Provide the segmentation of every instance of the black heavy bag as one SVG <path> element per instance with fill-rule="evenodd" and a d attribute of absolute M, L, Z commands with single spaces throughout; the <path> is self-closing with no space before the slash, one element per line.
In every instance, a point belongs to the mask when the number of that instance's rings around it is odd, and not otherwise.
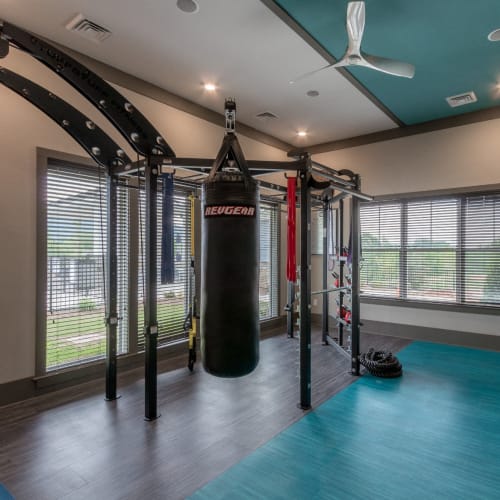
<path fill-rule="evenodd" d="M 259 362 L 259 232 L 258 211 L 259 197 L 257 184 L 246 171 L 241 173 L 217 172 L 213 171 L 203 186 L 202 205 L 201 292 L 201 349 L 204 369 L 209 373 L 221 377 L 239 377 L 252 372 Z"/>

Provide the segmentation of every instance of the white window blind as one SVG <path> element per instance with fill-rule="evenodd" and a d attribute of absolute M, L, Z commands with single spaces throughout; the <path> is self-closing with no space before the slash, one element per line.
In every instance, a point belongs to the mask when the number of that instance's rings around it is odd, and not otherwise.
<path fill-rule="evenodd" d="M 366 295 L 412 300 L 493 306 L 500 303 L 500 193 L 487 193 L 483 194 L 468 194 L 430 198 L 363 204 L 361 210 L 362 246 L 363 261 L 361 290 Z"/>
<path fill-rule="evenodd" d="M 259 220 L 260 226 L 260 247 L 259 292 L 259 304 L 260 320 L 266 320 L 278 316 L 279 258 L 279 230 L 278 219 L 279 211 L 276 205 L 261 203 L 260 208 Z"/>
<path fill-rule="evenodd" d="M 45 362 L 47 371 L 83 363 L 104 357 L 106 348 L 104 319 L 105 315 L 103 260 L 106 250 L 106 198 L 105 173 L 99 180 L 98 169 L 55 163 L 48 164 L 46 188 L 46 233 L 47 237 Z M 118 353 L 127 351 L 127 275 L 128 269 L 127 246 L 127 195 L 124 188 L 118 188 L 118 314 L 120 318 L 118 329 Z"/>
<path fill-rule="evenodd" d="M 410 299 L 440 301 L 456 301 L 457 279 L 456 267 L 457 263 L 457 227 L 459 203 L 457 199 L 448 198 L 443 199 L 408 202 L 407 206 L 406 223 L 407 232 L 406 245 L 406 272 L 402 275 L 406 282 L 406 297 Z"/>
<path fill-rule="evenodd" d="M 463 215 L 463 262 L 464 300 L 471 303 L 500 304 L 500 194 L 470 195 L 464 200 Z"/>
<path fill-rule="evenodd" d="M 361 236 L 363 264 L 360 275 L 361 285 L 361 291 L 368 295 L 391 297 L 398 297 L 400 290 L 401 242 L 401 205 L 392 203 L 384 204 L 362 204 L 361 209 L 362 232 Z"/>
<path fill-rule="evenodd" d="M 158 336 L 158 344 L 163 344 L 185 338 L 186 334 L 183 325 L 188 312 L 190 298 L 189 293 L 189 282 L 191 269 L 190 264 L 190 247 L 191 213 L 189 193 L 177 190 L 174 193 L 174 239 L 175 281 L 171 284 L 161 284 L 161 246 L 162 224 L 162 182 L 159 178 L 159 189 L 157 195 L 157 319 L 159 331 Z M 144 284 L 143 267 L 145 262 L 144 257 L 145 233 L 145 193 L 141 190 L 141 229 L 142 234 L 139 244 L 139 276 L 138 293 L 139 297 L 138 318 L 138 343 L 141 348 L 144 344 Z"/>

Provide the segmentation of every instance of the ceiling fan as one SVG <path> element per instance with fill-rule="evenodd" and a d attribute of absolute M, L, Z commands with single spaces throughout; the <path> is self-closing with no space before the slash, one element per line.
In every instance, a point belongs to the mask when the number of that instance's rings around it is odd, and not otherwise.
<path fill-rule="evenodd" d="M 348 3 L 347 9 L 346 26 L 348 37 L 348 46 L 345 53 L 340 60 L 318 69 L 304 74 L 289 82 L 291 84 L 295 83 L 323 70 L 331 67 L 336 68 L 346 66 L 362 66 L 392 75 L 402 77 L 413 78 L 415 71 L 415 67 L 411 64 L 392 59 L 375 56 L 364 53 L 361 49 L 362 40 L 365 24 L 365 1 L 352 1 Z"/>

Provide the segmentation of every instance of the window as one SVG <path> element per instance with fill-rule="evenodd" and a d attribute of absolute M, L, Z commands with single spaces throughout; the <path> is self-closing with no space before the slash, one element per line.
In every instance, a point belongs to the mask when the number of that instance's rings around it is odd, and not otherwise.
<path fill-rule="evenodd" d="M 500 205 L 500 193 L 470 194 L 363 204 L 361 208 L 362 252 L 361 291 L 366 296 L 390 297 L 409 300 L 485 305 L 495 305 L 500 303 Z"/>
<path fill-rule="evenodd" d="M 95 166 L 88 166 L 52 159 L 43 168 L 41 188 L 44 202 L 40 215 L 40 227 L 46 237 L 46 243 L 40 248 L 39 259 L 41 281 L 39 326 L 40 340 L 37 353 L 37 373 L 40 374 L 104 359 L 106 350 L 104 266 L 107 246 L 106 213 L 106 175 Z M 145 236 L 145 216 L 144 191 L 136 189 L 137 179 L 132 179 L 129 186 L 123 178 L 118 186 L 117 226 L 118 230 L 118 354 L 135 353 L 144 348 L 143 324 L 144 320 L 143 296 L 144 290 L 143 272 Z M 157 311 L 160 345 L 187 338 L 184 325 L 190 303 L 191 273 L 190 237 L 191 233 L 191 212 L 190 191 L 176 186 L 174 196 L 174 234 L 175 280 L 173 284 L 161 285 L 160 278 L 162 208 L 160 178 L 157 205 L 158 254 Z M 260 213 L 260 260 L 259 301 L 260 319 L 265 320 L 278 316 L 279 298 L 279 210 L 276 204 L 262 203 Z"/>
<path fill-rule="evenodd" d="M 463 277 L 463 293 L 465 302 L 474 303 L 500 304 L 500 194 L 488 194 L 468 197 L 464 200 L 462 209 L 463 213 L 463 255 L 461 264 Z"/>
<path fill-rule="evenodd" d="M 161 284 L 161 249 L 162 227 L 162 182 L 160 177 L 158 182 L 157 207 L 157 303 L 158 341 L 160 345 L 187 337 L 184 328 L 184 322 L 188 313 L 190 298 L 189 294 L 191 273 L 190 239 L 191 223 L 191 212 L 189 192 L 177 190 L 174 193 L 174 246 L 175 268 L 175 281 L 171 284 Z M 144 326 L 144 279 L 143 274 L 145 234 L 145 193 L 141 190 L 141 229 L 142 234 L 139 247 L 138 322 L 137 320 L 139 346 L 144 346 L 143 330 Z"/>
<path fill-rule="evenodd" d="M 260 208 L 259 220 L 260 226 L 260 258 L 259 291 L 259 305 L 260 319 L 263 320 L 278 316 L 279 258 L 279 249 L 278 245 L 279 239 L 279 211 L 277 205 L 261 203 Z"/>
<path fill-rule="evenodd" d="M 55 161 L 48 164 L 46 182 L 46 266 L 45 349 L 44 372 L 103 358 L 106 350 L 104 318 L 105 295 L 104 278 L 104 258 L 106 250 L 106 202 L 104 172 L 100 178 L 97 168 L 61 164 Z M 118 334 L 118 352 L 122 353 L 127 351 L 127 299 L 126 295 L 127 271 L 127 197 L 124 188 L 118 188 L 118 265 L 119 269 L 118 304 L 120 318 Z"/>
<path fill-rule="evenodd" d="M 363 264 L 360 275 L 361 289 L 365 294 L 370 295 L 389 297 L 398 297 L 400 292 L 401 233 L 401 205 L 392 203 L 378 204 L 361 205 L 362 243 L 362 250 Z"/>

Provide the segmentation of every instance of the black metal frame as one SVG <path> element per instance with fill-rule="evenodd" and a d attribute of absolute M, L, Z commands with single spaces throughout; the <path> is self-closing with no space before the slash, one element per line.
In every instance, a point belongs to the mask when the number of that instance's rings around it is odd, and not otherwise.
<path fill-rule="evenodd" d="M 350 234 L 351 282 L 350 286 L 344 286 L 346 257 L 344 253 L 344 199 L 348 193 L 343 189 L 338 195 L 333 191 L 325 192 L 324 204 L 323 267 L 323 290 L 314 293 L 323 293 L 322 339 L 324 344 L 333 346 L 344 355 L 350 359 L 351 366 L 350 371 L 353 376 L 360 376 L 360 328 L 361 324 L 360 311 L 360 266 L 361 260 L 360 221 L 360 201 L 370 197 L 361 192 L 361 183 L 360 176 L 349 171 L 341 171 L 339 175 L 346 175 L 350 177 L 353 188 L 351 200 L 350 221 Z M 338 287 L 328 288 L 328 241 L 330 228 L 326 221 L 328 208 L 334 203 L 338 203 L 337 211 L 336 238 L 336 254 L 339 265 L 338 280 Z M 328 293 L 333 292 L 338 292 L 338 303 L 339 311 L 343 310 L 346 290 L 351 294 L 351 320 L 350 325 L 343 320 L 339 314 L 337 318 L 337 337 L 332 337 L 329 332 L 328 314 Z M 345 345 L 345 330 L 348 326 L 351 332 L 350 345 Z"/>
<path fill-rule="evenodd" d="M 117 226 L 117 180 L 110 175 L 107 175 L 106 183 L 107 187 L 107 213 L 106 222 L 107 228 L 106 277 L 105 281 L 108 285 L 106 299 L 106 305 L 107 317 L 105 318 L 106 324 L 106 365 L 105 398 L 110 401 L 117 398 L 117 331 L 118 323 L 117 300 L 118 289 Z"/>
<path fill-rule="evenodd" d="M 330 206 L 327 195 L 325 197 L 322 208 L 323 216 L 323 236 L 322 241 L 323 253 L 322 272 L 323 276 L 322 283 L 323 290 L 328 290 L 328 261 L 329 257 L 328 240 L 328 217 Z M 329 298 L 327 294 L 323 299 L 322 308 L 322 339 L 323 343 L 327 343 L 327 337 L 329 329 Z"/>
<path fill-rule="evenodd" d="M 312 179 L 311 170 L 311 161 L 309 157 L 306 168 L 300 172 L 300 181 L 301 185 L 300 196 L 300 232 L 301 236 L 300 253 L 300 317 L 299 321 L 300 329 L 300 368 L 299 372 L 300 388 L 300 408 L 305 410 L 311 408 L 311 193 L 309 187 Z"/>
<path fill-rule="evenodd" d="M 174 152 L 151 123 L 118 92 L 100 77 L 66 54 L 38 37 L 8 23 L 0 23 L 0 39 L 25 51 L 58 74 L 75 88 L 106 116 L 132 147 L 143 159 L 134 164 L 107 134 L 72 106 L 41 87 L 6 69 L 0 69 L 0 81 L 33 104 L 55 121 L 81 145 L 93 159 L 107 170 L 107 270 L 106 275 L 108 288 L 106 325 L 107 333 L 106 368 L 106 400 L 116 400 L 117 372 L 116 366 L 117 348 L 117 237 L 117 186 L 119 177 L 142 171 L 145 179 L 146 208 L 145 321 L 145 420 L 154 420 L 159 416 L 157 408 L 157 315 L 156 264 L 157 250 L 156 199 L 158 176 L 163 164 L 208 174 L 214 164 L 214 159 L 176 158 Z M 348 181 L 341 177 L 343 173 L 313 162 L 307 153 L 294 161 L 244 161 L 243 153 L 237 148 L 236 161 L 245 162 L 251 175 L 261 175 L 265 173 L 295 171 L 300 179 L 301 264 L 300 269 L 300 407 L 308 410 L 311 406 L 311 208 L 313 203 L 323 199 L 322 195 L 312 193 L 313 190 L 338 189 L 342 195 L 351 194 L 368 200 L 360 191 L 359 175 Z M 215 163 L 231 150 L 234 155 L 234 121 L 235 101 L 228 101 L 226 108 L 226 134 L 222 148 Z M 359 204 L 353 204 L 353 229 L 359 230 Z M 262 187 L 286 193 L 285 187 L 259 180 Z M 353 349 L 353 373 L 359 374 L 359 360 Z M 353 322 L 359 323 L 359 292 L 358 288 L 358 308 L 353 311 Z M 359 276 L 353 272 L 353 296 L 355 283 L 359 288 Z M 319 181 L 313 177 L 313 172 L 318 174 L 327 181 Z M 359 246 L 359 234 L 353 240 L 353 244 Z M 359 265 L 359 248 L 355 259 Z"/>
<path fill-rule="evenodd" d="M 145 257 L 145 294 L 144 317 L 145 355 L 145 420 L 153 420 L 158 417 L 157 402 L 157 343 L 158 335 L 157 312 L 157 195 L 159 166 L 149 161 L 145 173 L 145 244 L 146 248 Z"/>

